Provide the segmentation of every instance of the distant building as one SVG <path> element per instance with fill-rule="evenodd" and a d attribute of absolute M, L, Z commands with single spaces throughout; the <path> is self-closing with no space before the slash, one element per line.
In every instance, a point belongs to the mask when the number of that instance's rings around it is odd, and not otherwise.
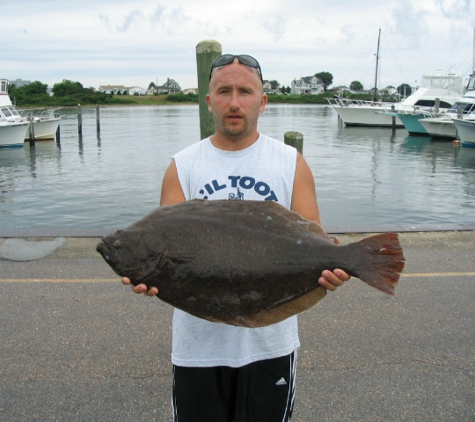
<path fill-rule="evenodd" d="M 135 86 L 133 87 L 128 88 L 128 91 L 129 95 L 146 95 L 147 92 L 148 91 L 143 88 Z"/>
<path fill-rule="evenodd" d="M 164 85 L 158 86 L 153 83 L 149 86 L 149 90 L 148 88 L 147 93 L 148 95 L 159 94 L 174 94 L 182 92 L 180 85 L 173 79 L 167 77 L 167 81 L 163 84 Z"/>
<path fill-rule="evenodd" d="M 274 83 L 270 82 L 272 81 L 264 80 L 263 83 L 263 89 L 264 93 L 269 94 L 280 94 L 280 85 L 277 81 L 273 81 Z"/>
<path fill-rule="evenodd" d="M 100 92 L 117 95 L 117 94 L 128 95 L 146 95 L 147 91 L 143 88 L 137 86 L 129 87 L 122 85 L 101 85 L 98 90 Z"/>
<path fill-rule="evenodd" d="M 15 81 L 11 81 L 10 79 L 9 83 L 10 85 L 14 85 L 17 89 L 18 88 L 31 84 L 31 81 L 29 80 L 16 79 Z"/>
<path fill-rule="evenodd" d="M 291 84 L 291 94 L 298 95 L 302 94 L 309 95 L 316 95 L 320 94 L 324 92 L 324 82 L 317 76 L 309 76 L 303 77 L 297 80 L 293 80 Z"/>
<path fill-rule="evenodd" d="M 101 92 L 108 94 L 119 94 L 117 93 L 123 94 L 124 92 L 128 92 L 128 88 L 122 85 L 100 85 L 98 91 Z"/>

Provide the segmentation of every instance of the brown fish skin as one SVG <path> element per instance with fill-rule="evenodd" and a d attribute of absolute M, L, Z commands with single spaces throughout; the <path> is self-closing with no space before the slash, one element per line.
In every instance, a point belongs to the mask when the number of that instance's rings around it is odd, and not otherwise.
<path fill-rule="evenodd" d="M 396 233 L 379 234 L 348 245 L 338 245 L 334 238 L 325 234 L 321 227 L 274 202 L 266 201 L 211 201 L 193 200 L 170 206 L 160 207 L 130 226 L 104 237 L 96 248 L 117 274 L 131 278 L 132 283 L 158 287 L 158 297 L 173 306 L 201 318 L 240 326 L 255 327 L 273 324 L 309 308 L 326 295 L 325 290 L 317 281 L 323 270 L 339 268 L 388 294 L 394 294 L 394 287 L 404 266 L 404 256 Z"/>

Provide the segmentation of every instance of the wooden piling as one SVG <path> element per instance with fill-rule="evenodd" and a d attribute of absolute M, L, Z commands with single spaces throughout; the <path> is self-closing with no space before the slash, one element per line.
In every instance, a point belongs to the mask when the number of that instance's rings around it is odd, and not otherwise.
<path fill-rule="evenodd" d="M 29 127 L 29 140 L 30 142 L 34 142 L 35 141 L 34 124 L 33 114 L 29 114 L 29 120 L 30 124 Z"/>
<path fill-rule="evenodd" d="M 82 136 L 82 111 L 81 106 L 82 105 L 78 104 L 78 115 L 77 113 L 78 119 L 78 133 L 81 138 Z"/>
<path fill-rule="evenodd" d="M 61 134 L 60 127 L 61 125 L 59 124 L 56 131 L 56 138 L 55 136 L 56 142 L 59 146 L 60 145 L 61 139 Z"/>
<path fill-rule="evenodd" d="M 302 155 L 303 153 L 303 134 L 293 131 L 289 131 L 284 134 L 284 143 L 291 146 L 295 147 Z"/>
<path fill-rule="evenodd" d="M 211 66 L 214 60 L 221 55 L 222 50 L 221 45 L 219 42 L 212 40 L 204 40 L 197 44 L 196 49 L 197 72 L 198 80 L 199 102 L 200 132 L 201 140 L 211 135 L 215 132 L 215 127 L 212 114 L 208 111 L 208 107 L 206 101 L 206 96 L 209 91 L 209 78 Z"/>
<path fill-rule="evenodd" d="M 96 129 L 97 135 L 100 135 L 100 111 L 99 104 L 97 104 L 96 107 Z"/>

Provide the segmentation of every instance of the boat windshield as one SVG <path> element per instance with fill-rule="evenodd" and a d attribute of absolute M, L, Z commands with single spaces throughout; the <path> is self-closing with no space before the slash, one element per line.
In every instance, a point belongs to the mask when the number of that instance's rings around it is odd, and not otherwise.
<path fill-rule="evenodd" d="M 435 100 L 423 99 L 419 99 L 414 105 L 414 106 L 425 107 L 434 107 L 435 105 Z M 447 109 L 451 107 L 451 104 L 441 100 L 439 104 L 439 107 L 442 108 Z"/>
<path fill-rule="evenodd" d="M 455 102 L 450 108 L 447 112 L 452 113 L 458 114 L 456 113 L 468 114 L 471 112 L 475 105 L 474 103 L 467 103 Z"/>
<path fill-rule="evenodd" d="M 469 91 L 474 91 L 475 89 L 475 74 L 471 74 L 473 75 L 470 75 L 469 80 L 467 84 L 466 90 Z"/>
<path fill-rule="evenodd" d="M 1 107 L 0 110 L 0 114 L 4 119 L 12 121 L 19 121 L 22 119 L 21 118 L 17 111 L 14 107 Z"/>
<path fill-rule="evenodd" d="M 1 110 L 2 114 L 7 118 L 10 117 L 14 116 L 13 115 L 8 107 L 3 107 L 5 108 L 1 108 Z"/>

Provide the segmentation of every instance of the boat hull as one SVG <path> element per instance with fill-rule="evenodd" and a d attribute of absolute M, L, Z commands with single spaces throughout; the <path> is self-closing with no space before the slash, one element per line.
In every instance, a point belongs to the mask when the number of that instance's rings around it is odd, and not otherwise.
<path fill-rule="evenodd" d="M 349 107 L 334 105 L 333 107 L 338 114 L 340 118 L 346 126 L 380 127 L 396 127 L 400 128 L 404 127 L 400 119 L 397 117 L 386 114 L 392 111 L 392 109 L 384 105 L 368 106 L 363 105 L 359 106 L 347 106 Z"/>
<path fill-rule="evenodd" d="M 430 136 L 437 138 L 454 140 L 456 139 L 457 133 L 455 125 L 452 119 L 427 118 L 420 121 Z"/>
<path fill-rule="evenodd" d="M 61 118 L 57 117 L 59 118 L 54 118 L 36 121 L 33 122 L 33 131 L 35 140 L 54 140 L 61 120 Z M 26 134 L 25 139 L 31 139 L 30 129 Z"/>
<path fill-rule="evenodd" d="M 23 147 L 25 137 L 25 133 L 27 133 L 29 124 L 28 122 L 2 122 L 0 125 L 0 147 Z"/>
<path fill-rule="evenodd" d="M 429 136 L 429 134 L 422 124 L 421 124 L 419 120 L 424 119 L 424 116 L 420 114 L 412 114 L 408 113 L 406 114 L 402 113 L 398 113 L 397 115 L 410 135 L 417 136 Z"/>
<path fill-rule="evenodd" d="M 469 120 L 454 119 L 454 122 L 457 129 L 458 137 L 462 145 L 466 147 L 475 147 L 475 121 Z"/>

